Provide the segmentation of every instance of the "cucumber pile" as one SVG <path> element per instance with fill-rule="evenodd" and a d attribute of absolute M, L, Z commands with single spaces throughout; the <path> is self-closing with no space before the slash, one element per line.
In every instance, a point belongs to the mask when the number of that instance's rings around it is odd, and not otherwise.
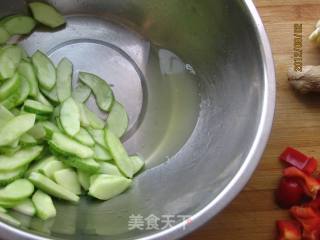
<path fill-rule="evenodd" d="M 14 225 L 20 225 L 19 221 L 10 216 L 7 211 L 11 209 L 30 216 L 37 216 L 43 220 L 56 216 L 56 211 L 52 197 L 75 203 L 79 201 L 80 195 L 86 194 L 101 200 L 108 200 L 127 190 L 131 185 L 133 176 L 143 168 L 144 163 L 139 156 L 129 156 L 120 139 L 126 132 L 128 125 L 128 116 L 124 107 L 116 99 L 110 86 L 102 79 L 94 74 L 85 72 L 79 72 L 77 87 L 72 85 L 73 65 L 68 59 L 64 57 L 56 67 L 46 54 L 38 50 L 30 57 L 19 44 L 7 44 L 8 39 L 12 36 L 19 34 L 31 34 L 38 22 L 51 28 L 55 28 L 65 24 L 64 18 L 52 6 L 38 2 L 33 2 L 29 4 L 33 17 L 21 15 L 8 16 L 0 20 L 0 169 L 0 219 Z M 92 93 L 95 97 L 97 106 L 108 115 L 107 119 L 101 119 L 86 106 L 86 102 Z"/>

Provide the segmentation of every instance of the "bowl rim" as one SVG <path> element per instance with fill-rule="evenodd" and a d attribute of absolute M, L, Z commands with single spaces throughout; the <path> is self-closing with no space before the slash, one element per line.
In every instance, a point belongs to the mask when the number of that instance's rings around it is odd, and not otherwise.
<path fill-rule="evenodd" d="M 242 0 L 254 25 L 258 38 L 259 47 L 263 61 L 264 77 L 264 86 L 262 110 L 258 129 L 251 148 L 244 162 L 232 179 L 222 192 L 207 205 L 187 220 L 176 225 L 170 228 L 146 237 L 141 238 L 140 240 L 154 240 L 158 239 L 165 240 L 178 239 L 192 232 L 207 222 L 225 208 L 237 195 L 244 187 L 250 179 L 262 156 L 271 132 L 274 114 L 275 106 L 276 83 L 275 78 L 275 71 L 271 48 L 269 40 L 261 19 L 257 10 L 252 1 L 253 0 Z M 19 229 L 1 222 L 0 223 L 0 231 L 2 236 L 6 239 L 27 239 L 38 240 L 49 239 L 43 236 L 37 236 L 31 233 Z"/>
<path fill-rule="evenodd" d="M 259 46 L 263 62 L 264 76 L 264 86 L 262 110 L 257 132 L 254 139 L 252 146 L 244 162 L 232 179 L 227 185 L 224 190 L 219 193 L 214 199 L 203 208 L 185 221 L 178 224 L 168 229 L 146 237 L 140 239 L 142 240 L 169 240 L 182 238 L 206 223 L 225 208 L 239 193 L 243 189 L 250 179 L 258 164 L 266 147 L 271 131 L 273 122 L 275 107 L 276 86 L 274 60 L 273 59 L 271 47 L 269 39 L 260 16 L 252 0 L 242 0 L 251 19 L 256 33 L 258 37 Z"/>

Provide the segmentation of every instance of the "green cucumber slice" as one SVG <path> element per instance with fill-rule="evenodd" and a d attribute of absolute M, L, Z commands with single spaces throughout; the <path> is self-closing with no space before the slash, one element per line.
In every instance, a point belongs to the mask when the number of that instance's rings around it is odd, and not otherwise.
<path fill-rule="evenodd" d="M 22 53 L 21 49 L 17 46 L 10 46 L 1 50 L 0 55 L 0 78 L 5 79 L 13 77 L 20 62 L 22 57 Z"/>
<path fill-rule="evenodd" d="M 40 89 L 41 91 L 46 97 L 47 98 L 55 105 L 59 104 L 59 102 L 57 94 L 57 90 L 56 85 L 50 90 L 47 90 L 41 87 Z"/>
<path fill-rule="evenodd" d="M 44 115 L 49 114 L 53 112 L 53 107 L 48 105 L 46 105 L 40 102 L 33 100 L 28 99 L 28 100 L 25 101 L 24 106 L 24 110 L 31 113 L 35 113 L 37 114 Z"/>
<path fill-rule="evenodd" d="M 10 120 L 14 118 L 14 116 L 7 108 L 0 104 L 0 126 L 2 126 L 8 122 Z"/>
<path fill-rule="evenodd" d="M 61 103 L 63 102 L 70 97 L 71 97 L 72 85 L 72 80 L 73 66 L 71 62 L 66 58 L 63 58 L 59 63 L 57 67 L 57 81 L 56 85 L 57 89 L 57 96 L 59 100 Z"/>
<path fill-rule="evenodd" d="M 0 153 L 2 154 L 11 156 L 21 149 L 21 146 L 13 147 L 8 146 L 4 147 L 0 147 Z"/>
<path fill-rule="evenodd" d="M 13 207 L 13 211 L 14 210 L 23 214 L 30 216 L 34 216 L 36 212 L 36 209 L 33 203 L 30 198 L 28 198 L 24 200 L 17 205 Z"/>
<path fill-rule="evenodd" d="M 45 193 L 39 190 L 35 192 L 35 193 L 32 197 L 32 201 L 35 207 L 37 216 L 41 219 L 43 220 L 47 220 L 48 219 L 56 216 L 56 209 L 54 205 L 51 197 Z"/>
<path fill-rule="evenodd" d="M 55 85 L 56 81 L 56 70 L 51 60 L 43 53 L 38 50 L 33 54 L 32 58 L 32 62 L 35 68 L 36 74 L 40 84 L 40 86 L 46 90 L 50 91 Z"/>
<path fill-rule="evenodd" d="M 28 134 L 23 134 L 20 138 L 20 143 L 23 147 L 30 146 L 34 146 L 38 144 L 37 140 L 32 136 Z"/>
<path fill-rule="evenodd" d="M 129 120 L 128 117 L 127 113 L 125 109 L 119 102 L 115 101 L 108 116 L 106 123 L 107 128 L 109 129 L 119 138 L 125 133 L 128 127 Z"/>
<path fill-rule="evenodd" d="M 9 16 L 1 20 L 1 22 L 4 27 L 8 32 L 10 35 L 27 34 L 31 33 L 34 28 L 36 24 L 35 20 L 32 18 L 28 16 L 18 15 L 12 15 L 14 16 Z"/>
<path fill-rule="evenodd" d="M 44 158 L 36 162 L 32 165 L 31 166 L 27 171 L 25 175 L 28 176 L 32 173 L 30 172 L 37 172 L 41 170 L 39 169 L 41 169 L 48 163 L 52 161 L 56 161 L 58 159 L 54 156 L 49 156 L 51 157 Z"/>
<path fill-rule="evenodd" d="M 17 152 L 11 156 L 0 155 L 0 171 L 8 171 L 16 169 L 25 165 L 29 163 L 39 156 L 43 148 L 42 146 L 33 146 L 35 147 L 30 147 L 22 149 Z"/>
<path fill-rule="evenodd" d="M 81 192 L 81 187 L 77 177 L 77 175 L 75 171 L 69 168 L 67 168 L 55 172 L 53 175 L 53 177 L 55 181 L 58 185 L 60 185 L 77 195 L 79 195 Z"/>
<path fill-rule="evenodd" d="M 80 104 L 81 107 L 89 123 L 89 126 L 95 129 L 103 129 L 105 124 L 103 120 L 102 120 L 94 113 L 90 111 L 86 105 L 82 104 Z"/>
<path fill-rule="evenodd" d="M 20 98 L 20 87 L 15 93 L 11 95 L 6 99 L 0 102 L 0 104 L 4 106 L 5 107 L 10 110 L 11 109 L 17 106 L 18 104 L 18 102 Z"/>
<path fill-rule="evenodd" d="M 34 187 L 32 183 L 29 180 L 25 179 L 18 179 L 9 184 L 5 187 L 2 189 L 0 189 L 0 198 L 1 200 L 10 201 L 19 201 L 27 198 L 32 195 L 32 194 L 34 191 Z"/>
<path fill-rule="evenodd" d="M 5 146 L 10 144 L 21 137 L 21 136 L 33 127 L 35 122 L 35 115 L 33 114 L 22 114 L 24 115 L 17 116 L 12 119 L 5 124 L 0 130 L 0 146 Z"/>
<path fill-rule="evenodd" d="M 13 94 L 20 86 L 20 81 L 18 73 L 17 75 L 16 73 L 13 77 L 5 81 L 0 87 L 0 101 L 4 100 L 5 99 L 9 96 Z"/>
<path fill-rule="evenodd" d="M 37 141 L 41 141 L 45 139 L 46 135 L 46 132 L 42 124 L 42 122 L 37 122 L 28 132 L 30 135 L 34 137 Z"/>
<path fill-rule="evenodd" d="M 67 134 L 71 136 L 75 136 L 80 130 L 80 115 L 78 106 L 75 101 L 71 98 L 69 98 L 64 102 L 62 103 L 60 111 L 60 122 L 64 130 Z"/>
<path fill-rule="evenodd" d="M 53 133 L 52 140 L 48 142 L 49 144 L 58 150 L 61 154 L 66 155 L 71 155 L 76 156 L 82 158 L 90 158 L 94 156 L 94 153 L 91 148 L 79 143 L 78 142 L 63 134 L 59 133 Z"/>
<path fill-rule="evenodd" d="M 119 139 L 114 135 L 112 131 L 105 129 L 105 139 L 107 144 L 110 151 L 110 153 L 118 167 L 124 175 L 130 178 L 132 178 L 134 172 L 133 165 L 129 158 L 127 152 Z"/>
<path fill-rule="evenodd" d="M 19 65 L 18 68 L 18 73 L 22 76 L 28 81 L 30 89 L 29 94 L 32 97 L 37 98 L 39 92 L 38 81 L 32 65 L 31 63 L 24 60 L 22 60 Z"/>
<path fill-rule="evenodd" d="M 105 135 L 104 130 L 98 129 L 88 128 L 88 130 L 91 135 L 95 141 L 97 143 L 103 147 L 107 149 L 108 149 L 108 147 L 105 141 Z"/>
<path fill-rule="evenodd" d="M 97 104 L 100 108 L 101 110 L 105 111 L 109 111 L 111 108 L 114 100 L 114 96 L 112 90 L 108 84 L 104 80 L 97 76 L 93 74 L 84 72 L 80 72 L 79 75 L 80 80 L 89 87 L 90 87 L 94 94 L 96 99 Z"/>
<path fill-rule="evenodd" d="M 39 172 L 52 179 L 54 179 L 54 173 L 60 170 L 67 168 L 62 162 L 57 160 L 52 160 L 54 161 L 47 162 L 39 171 Z"/>
<path fill-rule="evenodd" d="M 94 153 L 95 151 L 94 159 L 101 161 L 105 161 L 112 160 L 112 156 L 110 154 L 106 149 L 102 147 L 98 144 L 97 143 L 94 147 Z"/>
<path fill-rule="evenodd" d="M 0 219 L 5 222 L 12 225 L 17 226 L 17 227 L 21 225 L 21 223 L 19 221 L 8 214 L 3 212 L 0 212 Z"/>
<path fill-rule="evenodd" d="M 27 165 L 20 167 L 16 169 L 9 171 L 1 171 L 0 174 L 0 184 L 1 186 L 6 185 L 22 177 L 24 174 L 27 168 Z"/>
<path fill-rule="evenodd" d="M 3 26 L 0 26 L 0 44 L 4 44 L 9 40 L 10 36 L 10 35 L 7 31 Z"/>
<path fill-rule="evenodd" d="M 119 176 L 123 176 L 119 170 L 116 166 L 110 163 L 106 162 L 102 162 L 98 163 L 100 164 L 100 169 L 99 173 L 102 174 L 112 175 Z"/>
<path fill-rule="evenodd" d="M 143 167 L 145 163 L 144 162 L 139 156 L 131 156 L 129 157 L 131 161 L 132 162 L 134 175 L 140 171 Z"/>
<path fill-rule="evenodd" d="M 19 204 L 21 201 L 14 201 L 0 200 L 0 206 L 3 208 L 12 208 Z"/>
<path fill-rule="evenodd" d="M 19 88 L 21 88 L 17 91 L 19 92 L 19 96 L 16 100 L 14 107 L 19 106 L 26 100 L 30 92 L 30 87 L 27 81 L 27 80 L 24 79 L 24 77 L 20 76 L 20 84 Z"/>
<path fill-rule="evenodd" d="M 50 102 L 49 102 L 45 96 L 43 96 L 41 92 L 38 92 L 38 94 L 36 98 L 34 99 L 46 105 L 51 106 L 52 106 Z"/>
<path fill-rule="evenodd" d="M 79 108 L 80 120 L 80 125 L 83 127 L 89 127 L 90 125 L 89 118 L 87 116 L 85 109 L 83 105 L 77 102 L 78 108 Z"/>
<path fill-rule="evenodd" d="M 91 174 L 87 172 L 83 171 L 82 171 L 78 169 L 77 171 L 78 179 L 79 182 L 82 187 L 85 191 L 89 191 L 88 190 L 90 186 L 90 180 Z"/>
<path fill-rule="evenodd" d="M 88 132 L 88 131 L 82 128 L 80 128 L 80 131 L 74 136 L 74 140 L 75 139 L 79 142 L 90 147 L 94 146 L 95 144 L 95 143 L 93 139 L 89 133 Z"/>
<path fill-rule="evenodd" d="M 95 178 L 95 179 L 92 183 L 89 188 L 89 195 L 101 200 L 107 200 L 112 198 L 120 194 L 126 190 L 131 184 L 132 180 L 128 179 L 124 177 L 120 176 L 108 175 L 102 174 Z"/>
<path fill-rule="evenodd" d="M 82 103 L 86 102 L 89 97 L 90 97 L 91 93 L 91 89 L 89 87 L 82 83 L 79 83 L 77 87 L 73 90 L 72 94 L 73 100 L 74 98 L 77 102 Z"/>
<path fill-rule="evenodd" d="M 17 116 L 21 114 L 20 110 L 16 108 L 13 109 L 12 108 L 10 112 L 13 114 L 13 116 Z M 1 106 L 1 105 L 0 104 L 0 106 Z M 0 112 L 0 114 L 1 114 L 1 113 Z"/>
<path fill-rule="evenodd" d="M 29 179 L 36 187 L 45 192 L 49 194 L 58 198 L 70 201 L 75 203 L 79 201 L 79 197 L 73 193 L 61 186 L 55 183 L 54 181 L 40 173 L 32 172 L 29 177 Z"/>
<path fill-rule="evenodd" d="M 60 129 L 53 123 L 48 121 L 44 121 L 43 123 L 42 121 L 42 124 L 46 132 L 47 137 L 51 138 L 53 133 L 56 132 L 60 132 Z"/>
<path fill-rule="evenodd" d="M 53 7 L 49 5 L 42 2 L 33 2 L 28 4 L 32 12 L 34 19 L 35 19 L 42 24 L 52 28 L 55 28 L 65 24 L 65 20 L 63 16 Z"/>
<path fill-rule="evenodd" d="M 75 157 L 68 157 L 70 158 L 63 159 L 63 161 L 65 164 L 78 169 L 85 172 L 92 173 L 96 173 L 99 171 L 100 167 L 100 166 L 95 160 L 88 158 L 90 159 L 83 159 Z"/>

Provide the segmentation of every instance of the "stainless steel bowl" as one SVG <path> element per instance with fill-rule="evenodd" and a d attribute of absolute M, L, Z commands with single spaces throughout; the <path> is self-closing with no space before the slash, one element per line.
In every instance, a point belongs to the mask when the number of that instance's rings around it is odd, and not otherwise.
<path fill-rule="evenodd" d="M 137 177 L 131 189 L 121 196 L 106 202 L 100 202 L 84 197 L 78 206 L 57 201 L 58 214 L 56 218 L 45 222 L 15 214 L 24 224 L 21 229 L 0 223 L 1 239 L 36 239 L 51 238 L 74 239 L 172 239 L 179 238 L 191 232 L 214 216 L 230 202 L 247 182 L 258 163 L 267 141 L 271 127 L 275 102 L 275 79 L 271 51 L 265 31 L 257 12 L 250 0 L 227 1 L 223 0 L 161 0 L 50 0 L 52 4 L 67 16 L 67 26 L 52 33 L 41 27 L 30 36 L 20 40 L 31 55 L 37 48 L 47 52 L 56 63 L 63 56 L 70 58 L 75 66 L 74 82 L 78 70 L 90 71 L 100 75 L 112 84 L 116 96 L 128 109 L 130 120 L 129 131 L 123 139 L 130 153 L 138 152 L 146 161 L 146 170 Z M 1 0 L 0 12 L 2 16 L 28 10 L 23 0 Z M 144 230 L 139 230 L 132 222 L 140 218 L 145 225 L 153 217 L 159 225 L 140 226 Z M 92 98 L 89 102 L 90 107 L 98 111 Z M 170 226 L 164 226 L 165 218 L 170 218 Z"/>

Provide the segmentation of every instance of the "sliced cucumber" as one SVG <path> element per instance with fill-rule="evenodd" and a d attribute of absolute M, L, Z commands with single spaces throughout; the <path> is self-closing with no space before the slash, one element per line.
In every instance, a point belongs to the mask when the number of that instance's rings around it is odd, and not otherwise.
<path fill-rule="evenodd" d="M 89 97 L 90 97 L 91 93 L 91 89 L 87 86 L 85 84 L 79 83 L 77 87 L 73 90 L 72 94 L 73 100 L 74 98 L 77 102 L 82 103 L 86 102 Z"/>
<path fill-rule="evenodd" d="M 107 129 L 105 131 L 105 136 L 106 142 L 109 148 L 111 156 L 112 156 L 116 164 L 121 171 L 126 176 L 130 178 L 132 178 L 134 171 L 133 165 L 127 153 L 127 152 L 119 139 L 114 135 L 112 131 L 111 131 Z"/>
<path fill-rule="evenodd" d="M 110 154 L 106 149 L 102 147 L 98 144 L 97 143 L 94 147 L 94 153 L 95 151 L 94 159 L 101 161 L 105 161 L 112 160 L 112 156 Z"/>
<path fill-rule="evenodd" d="M 24 60 L 22 60 L 19 65 L 18 68 L 18 73 L 22 76 L 28 81 L 30 89 L 29 94 L 32 97 L 37 98 L 38 96 L 39 91 L 38 82 L 33 67 L 31 63 Z"/>
<path fill-rule="evenodd" d="M 1 186 L 6 185 L 22 177 L 24 174 L 27 168 L 27 165 L 25 165 L 23 166 L 18 168 L 10 171 L 1 171 L 0 174 L 0 184 Z"/>
<path fill-rule="evenodd" d="M 91 174 L 87 172 L 83 171 L 82 171 L 78 169 L 77 171 L 78 179 L 79 182 L 82 187 L 85 191 L 88 191 L 90 186 L 90 178 Z"/>
<path fill-rule="evenodd" d="M 46 135 L 46 132 L 41 122 L 37 122 L 28 132 L 30 135 L 34 137 L 37 141 L 41 141 L 45 139 Z"/>
<path fill-rule="evenodd" d="M 41 87 L 40 89 L 41 91 L 46 97 L 47 98 L 55 105 L 59 104 L 59 100 L 57 95 L 57 91 L 56 84 L 51 90 L 47 90 Z"/>
<path fill-rule="evenodd" d="M 75 139 L 79 142 L 83 144 L 91 147 L 95 145 L 95 143 L 93 139 L 89 133 L 88 132 L 88 131 L 82 128 L 80 128 L 80 131 L 74 136 L 74 140 Z"/>
<path fill-rule="evenodd" d="M 21 91 L 19 87 L 16 92 L 11 95 L 6 99 L 0 102 L 0 104 L 4 106 L 5 107 L 10 110 L 11 109 L 19 105 L 18 102 L 21 97 L 20 96 Z"/>
<path fill-rule="evenodd" d="M 21 137 L 21 136 L 33 127 L 35 122 L 35 115 L 33 114 L 22 114 L 24 115 L 17 116 L 12 119 L 5 124 L 0 130 L 0 146 L 5 146 L 10 144 Z"/>
<path fill-rule="evenodd" d="M 13 77 L 17 68 L 18 67 L 22 57 L 22 53 L 21 49 L 17 46 L 9 46 L 9 47 L 2 49 L 0 53 L 0 78 L 5 79 Z"/>
<path fill-rule="evenodd" d="M 36 74 L 39 81 L 41 87 L 48 91 L 52 89 L 54 86 L 56 82 L 56 70 L 53 64 L 49 58 L 43 53 L 38 50 L 33 54 L 32 58 L 32 62 L 35 68 Z"/>
<path fill-rule="evenodd" d="M 98 129 L 88 128 L 88 130 L 91 135 L 95 141 L 97 143 L 103 147 L 107 149 L 108 149 L 108 147 L 105 141 L 105 135 L 104 130 Z"/>
<path fill-rule="evenodd" d="M 8 214 L 3 212 L 0 212 L 0 219 L 5 222 L 12 225 L 17 226 L 17 227 L 21 225 L 21 223 L 19 221 Z"/>
<path fill-rule="evenodd" d="M 123 176 L 119 170 L 116 166 L 110 163 L 106 162 L 100 162 L 100 169 L 99 173 L 102 174 L 112 175 L 119 176 Z"/>
<path fill-rule="evenodd" d="M 3 26 L 0 26 L 0 44 L 4 44 L 9 40 L 10 36 L 10 35 L 7 31 Z"/>
<path fill-rule="evenodd" d="M 58 159 L 54 156 L 49 156 L 51 157 L 44 158 L 36 162 L 32 165 L 31 166 L 27 171 L 25 175 L 28 176 L 33 172 L 37 172 L 41 169 L 48 163 L 52 161 L 56 161 Z"/>
<path fill-rule="evenodd" d="M 70 201 L 75 203 L 79 201 L 79 197 L 73 193 L 61 186 L 57 184 L 49 178 L 45 176 L 40 173 L 32 172 L 29 177 L 30 181 L 38 188 L 47 193 L 58 198 Z"/>
<path fill-rule="evenodd" d="M 90 158 L 94 156 L 94 153 L 91 148 L 88 147 L 82 144 L 81 144 L 65 135 L 60 133 L 54 133 L 52 137 L 52 141 L 47 142 L 52 146 L 59 152 L 64 155 L 71 155 L 76 156 L 82 158 Z"/>
<path fill-rule="evenodd" d="M 19 92 L 19 96 L 16 100 L 14 107 L 19 106 L 26 100 L 30 92 L 30 87 L 27 81 L 24 77 L 20 76 L 21 81 L 20 82 L 20 87 L 19 85 L 20 89 L 16 92 Z"/>
<path fill-rule="evenodd" d="M 100 166 L 95 160 L 88 158 L 90 159 L 83 159 L 74 157 L 70 157 L 68 158 L 63 160 L 65 164 L 78 169 L 85 172 L 92 173 L 96 173 L 100 170 Z"/>
<path fill-rule="evenodd" d="M 46 105 L 51 106 L 52 106 L 50 102 L 46 99 L 47 98 L 40 93 L 42 92 L 38 92 L 38 94 L 36 98 L 35 99 L 40 102 Z"/>
<path fill-rule="evenodd" d="M 95 129 L 103 129 L 105 124 L 103 120 L 102 120 L 94 113 L 90 111 L 86 105 L 82 104 L 81 105 L 82 111 L 83 111 L 89 123 L 89 126 Z"/>
<path fill-rule="evenodd" d="M 21 201 L 14 201 L 0 200 L 0 206 L 3 208 L 12 208 L 19 204 Z"/>
<path fill-rule="evenodd" d="M 123 192 L 130 186 L 132 181 L 131 180 L 121 176 L 107 175 L 104 174 L 100 175 L 94 180 L 90 186 L 89 191 L 89 195 L 101 200 L 107 200 L 112 198 L 118 195 Z"/>
<path fill-rule="evenodd" d="M 49 27 L 54 28 L 58 27 L 64 24 L 65 24 L 65 20 L 63 16 L 53 7 L 49 5 L 42 2 L 33 2 L 28 4 L 32 12 L 34 18 L 39 22 Z"/>
<path fill-rule="evenodd" d="M 60 122 L 63 128 L 67 134 L 71 136 L 75 136 L 80 130 L 80 116 L 79 109 L 76 103 L 72 98 L 68 98 L 65 102 L 62 103 L 60 113 Z"/>
<path fill-rule="evenodd" d="M 39 171 L 39 172 L 52 179 L 54 179 L 54 173 L 60 170 L 67 168 L 62 162 L 57 160 L 53 160 L 45 164 Z"/>
<path fill-rule="evenodd" d="M 32 197 L 32 201 L 35 207 L 37 216 L 41 219 L 43 220 L 47 220 L 48 219 L 56 216 L 56 209 L 54 205 L 51 197 L 45 193 L 39 190 L 35 192 L 35 193 Z"/>
<path fill-rule="evenodd" d="M 76 172 L 70 168 L 66 168 L 55 172 L 53 175 L 53 177 L 56 183 L 60 185 L 77 195 L 79 195 L 81 192 L 81 187 L 79 182 L 77 176 Z"/>
<path fill-rule="evenodd" d="M 30 146 L 34 146 L 38 144 L 37 140 L 32 136 L 28 134 L 23 134 L 20 138 L 20 143 L 23 147 Z"/>
<path fill-rule="evenodd" d="M 60 129 L 53 123 L 48 121 L 44 121 L 43 123 L 42 121 L 42 124 L 46 132 L 48 137 L 51 138 L 53 133 L 56 132 L 60 132 Z"/>
<path fill-rule="evenodd" d="M 4 27 L 9 33 L 10 35 L 27 34 L 31 33 L 31 32 L 34 28 L 36 24 L 35 20 L 32 18 L 28 16 L 18 15 L 15 15 L 11 16 L 4 18 L 1 22 Z"/>
<path fill-rule="evenodd" d="M 14 210 L 23 214 L 30 216 L 34 216 L 36 212 L 36 210 L 34 205 L 30 198 L 27 198 L 14 207 L 13 210 Z"/>
<path fill-rule="evenodd" d="M 33 184 L 28 180 L 26 179 L 18 179 L 9 184 L 5 187 L 2 189 L 0 189 L 0 198 L 1 200 L 10 201 L 20 201 L 27 198 L 33 194 L 34 188 Z"/>
<path fill-rule="evenodd" d="M 18 74 L 15 74 L 14 76 L 3 83 L 0 87 L 0 101 L 4 100 L 5 99 L 9 96 L 13 94 L 20 86 L 20 79 Z"/>
<path fill-rule="evenodd" d="M 134 174 L 138 173 L 143 167 L 144 165 L 144 161 L 138 156 L 131 156 L 129 157 L 131 161 L 133 166 L 133 170 Z"/>
<path fill-rule="evenodd" d="M 56 82 L 57 88 L 57 94 L 58 98 L 61 103 L 63 102 L 70 97 L 71 97 L 72 85 L 72 78 L 73 66 L 71 62 L 67 59 L 63 58 L 59 63 L 57 67 L 57 84 Z"/>
<path fill-rule="evenodd" d="M 53 107 L 34 100 L 32 100 L 28 99 L 30 100 L 26 100 L 24 104 L 24 110 L 31 113 L 35 113 L 37 114 L 44 115 L 49 114 L 53 112 Z"/>
<path fill-rule="evenodd" d="M 0 147 L 0 154 L 4 154 L 5 155 L 11 156 L 21 149 L 21 146 L 20 145 L 16 147 L 5 146 L 7 147 Z"/>
<path fill-rule="evenodd" d="M 12 108 L 10 112 L 13 114 L 13 116 L 17 116 L 21 114 L 20 110 L 16 108 L 13 109 Z M 0 104 L 0 106 L 1 106 L 1 105 Z M 1 113 L 0 112 L 0 114 L 1 114 Z"/>
<path fill-rule="evenodd" d="M 37 156 L 39 156 L 43 148 L 42 146 L 33 146 L 35 147 L 30 147 L 22 149 L 17 152 L 11 156 L 0 155 L 0 171 L 10 171 L 21 167 L 29 163 L 34 160 Z"/>
<path fill-rule="evenodd" d="M 94 94 L 96 99 L 97 104 L 100 108 L 101 110 L 105 111 L 109 111 L 111 108 L 114 100 L 114 96 L 112 90 L 108 84 L 104 80 L 97 76 L 93 74 L 84 72 L 80 72 L 79 75 L 80 80 L 89 87 L 90 87 Z"/>
<path fill-rule="evenodd" d="M 119 138 L 125 133 L 128 127 L 129 120 L 128 117 L 127 113 L 125 109 L 119 102 L 115 101 L 108 116 L 106 124 L 107 128 L 110 130 Z"/>
<path fill-rule="evenodd" d="M 0 104 L 0 126 L 2 126 L 8 122 L 10 120 L 14 118 L 14 115 L 5 107 Z"/>
<path fill-rule="evenodd" d="M 90 125 L 89 118 L 88 118 L 85 110 L 84 105 L 81 104 L 77 102 L 78 108 L 79 108 L 80 120 L 80 125 L 83 127 L 89 127 Z"/>

